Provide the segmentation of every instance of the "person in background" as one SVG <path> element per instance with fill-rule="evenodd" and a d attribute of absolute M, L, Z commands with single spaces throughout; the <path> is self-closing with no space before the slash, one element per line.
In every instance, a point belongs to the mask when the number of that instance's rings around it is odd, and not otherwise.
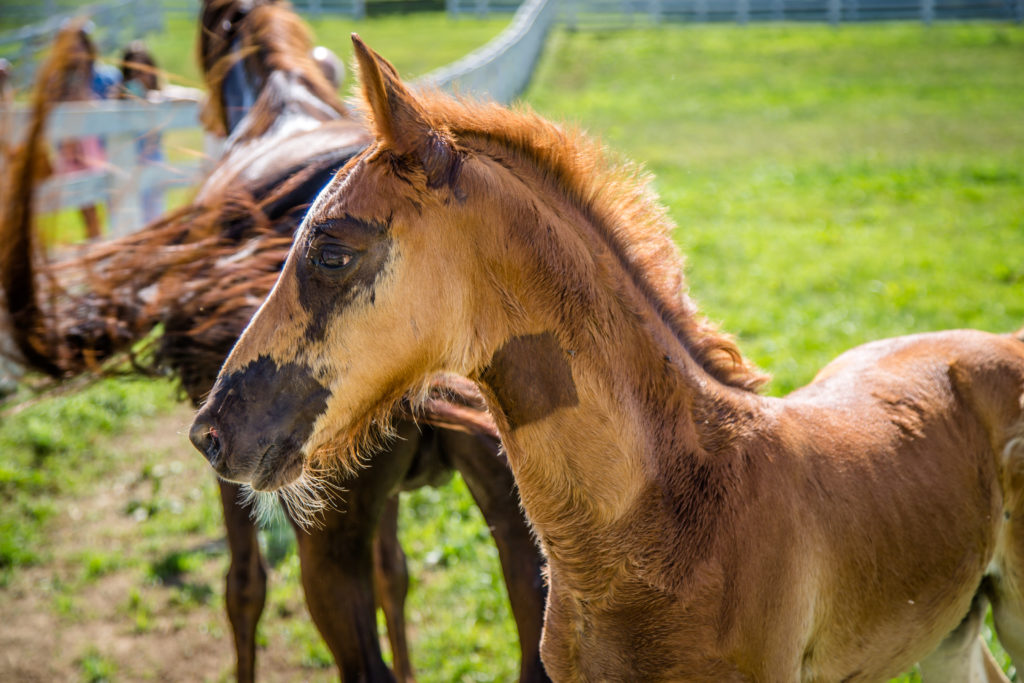
<path fill-rule="evenodd" d="M 97 49 L 90 36 L 91 22 L 87 22 L 74 29 L 74 48 L 63 76 L 58 99 L 64 102 L 97 100 L 109 96 L 114 86 L 119 80 L 119 76 L 112 76 L 107 68 L 97 69 Z M 64 139 L 58 145 L 53 171 L 60 174 L 103 168 L 106 164 L 106 155 L 103 143 L 99 136 L 92 135 L 74 139 Z M 81 206 L 81 211 L 88 239 L 101 237 L 101 225 L 97 205 Z"/>
<path fill-rule="evenodd" d="M 125 48 L 122 57 L 120 98 L 148 101 L 158 100 L 160 87 L 157 68 L 155 60 L 142 41 L 134 41 Z M 164 162 L 162 138 L 160 131 L 154 130 L 140 136 L 136 142 L 137 156 L 140 166 L 155 165 Z M 143 221 L 147 223 L 151 222 L 162 215 L 164 211 L 164 191 L 160 186 L 144 187 L 140 193 Z"/>

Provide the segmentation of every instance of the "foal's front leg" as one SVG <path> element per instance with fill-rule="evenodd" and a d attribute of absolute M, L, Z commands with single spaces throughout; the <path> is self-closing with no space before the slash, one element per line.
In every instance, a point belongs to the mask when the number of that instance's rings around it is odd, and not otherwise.
<path fill-rule="evenodd" d="M 384 614 L 393 660 L 393 666 L 396 678 L 401 682 L 414 680 L 406 633 L 405 602 L 408 591 L 408 572 L 406 558 L 398 537 L 398 522 L 399 498 L 397 493 L 389 497 L 380 521 L 374 546 L 375 560 L 375 571 L 374 575 L 377 601 Z"/>
<path fill-rule="evenodd" d="M 388 452 L 379 453 L 368 467 L 361 469 L 355 476 L 335 482 L 340 492 L 334 500 L 334 508 L 325 511 L 318 526 L 305 530 L 295 526 L 306 602 L 312 617 L 333 655 L 343 681 L 394 681 L 393 675 L 383 661 L 377 627 L 373 580 L 374 560 L 373 546 L 378 524 L 388 499 L 404 478 L 418 444 L 418 432 L 413 424 L 399 425 L 399 435 Z"/>
<path fill-rule="evenodd" d="M 497 548 L 520 641 L 521 659 L 520 682 L 549 680 L 540 658 L 540 644 L 547 588 L 542 575 L 543 559 L 521 510 L 514 479 L 503 456 L 499 455 L 499 442 L 491 437 L 438 428 L 438 440 L 445 456 L 460 473 L 489 526 Z"/>

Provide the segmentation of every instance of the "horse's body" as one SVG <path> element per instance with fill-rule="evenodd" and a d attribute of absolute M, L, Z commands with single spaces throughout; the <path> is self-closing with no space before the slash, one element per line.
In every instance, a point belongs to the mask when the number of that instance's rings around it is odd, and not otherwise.
<path fill-rule="evenodd" d="M 192 430 L 192 440 L 226 478 L 272 487 L 304 470 L 352 459 L 319 452 L 321 445 L 340 436 L 356 444 L 394 401 L 438 370 L 463 374 L 479 384 L 495 417 L 527 512 L 548 557 L 550 589 L 542 649 L 546 669 L 556 680 L 878 681 L 920 662 L 925 681 L 1005 680 L 977 633 L 989 601 L 1001 640 L 1018 664 L 1024 663 L 1024 532 L 1019 524 L 1024 512 L 1024 343 L 1017 337 L 958 330 L 876 342 L 849 352 L 824 369 L 812 384 L 781 400 L 755 393 L 763 378 L 698 312 L 686 293 L 670 224 L 632 169 L 609 169 L 599 147 L 529 114 L 408 92 L 391 66 L 356 40 L 363 85 L 377 140 L 338 174 L 306 216 L 278 282 L 232 352 Z M 240 411 L 231 400 L 256 388 L 282 392 L 272 414 L 256 405 Z M 259 462 L 242 457 L 255 442 L 267 445 Z M 393 331 L 386 340 L 373 335 L 382 325 Z"/>
<path fill-rule="evenodd" d="M 89 275 L 85 282 L 58 288 L 54 296 L 37 296 L 32 283 L 46 283 L 48 275 L 9 265 L 31 265 L 30 188 L 15 194 L 25 205 L 9 211 L 4 233 L 11 248 L 2 267 L 5 289 L 22 295 L 7 300 L 18 323 L 16 339 L 32 364 L 60 378 L 84 371 L 144 336 L 158 322 L 165 326 L 157 342 L 156 364 L 173 370 L 196 406 L 202 404 L 228 351 L 276 276 L 294 229 L 317 193 L 344 162 L 372 140 L 364 126 L 349 115 L 308 56 L 310 47 L 297 17 L 282 6 L 215 1 L 206 3 L 201 21 L 204 70 L 212 93 L 207 118 L 229 135 L 223 155 L 189 207 L 123 240 L 90 246 L 71 272 Z M 538 651 L 545 588 L 540 577 L 541 559 L 521 514 L 511 473 L 499 453 L 499 442 L 483 408 L 436 401 L 433 410 L 404 412 L 387 463 L 352 474 L 326 492 L 332 498 L 313 527 L 297 531 L 303 585 L 312 617 L 334 655 L 342 680 L 381 681 L 412 678 L 403 615 L 407 579 L 404 556 L 397 540 L 397 491 L 445 481 L 454 469 L 460 471 L 494 534 L 521 638 L 522 680 L 546 680 Z M 226 586 L 227 609 L 235 637 L 239 681 L 255 677 L 256 627 L 265 602 L 267 574 L 250 508 L 237 483 L 219 482 L 231 556 Z M 243 64 L 246 111 L 240 112 L 219 84 L 227 71 Z M 381 658 L 374 593 L 385 613 L 395 666 L 394 676 Z M 231 56 L 241 45 L 244 61 Z M 472 401 L 472 392 L 456 392 Z"/>

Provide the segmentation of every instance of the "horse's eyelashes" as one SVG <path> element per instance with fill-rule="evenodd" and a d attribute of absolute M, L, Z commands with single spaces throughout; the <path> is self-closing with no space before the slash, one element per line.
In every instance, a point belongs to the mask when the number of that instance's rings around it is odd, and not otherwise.
<path fill-rule="evenodd" d="M 318 268 L 329 271 L 340 271 L 348 267 L 355 260 L 356 254 L 351 250 L 339 244 L 327 243 L 314 248 L 314 252 L 312 255 L 312 261 Z"/>

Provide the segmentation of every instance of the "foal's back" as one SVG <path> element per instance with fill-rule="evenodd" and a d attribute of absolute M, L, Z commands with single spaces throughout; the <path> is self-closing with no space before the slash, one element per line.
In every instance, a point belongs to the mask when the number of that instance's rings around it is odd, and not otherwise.
<path fill-rule="evenodd" d="M 1024 425 L 1021 401 L 1024 394 L 1024 342 L 1015 337 L 963 330 L 908 336 L 871 343 L 849 351 L 824 368 L 812 383 L 777 403 L 776 433 L 796 485 L 776 503 L 808 533 L 795 544 L 812 559 L 814 585 L 807 587 L 820 598 L 800 617 L 808 633 L 803 669 L 824 680 L 845 678 L 859 671 L 858 679 L 869 680 L 896 672 L 925 657 L 980 601 L 993 600 L 1002 641 L 1024 640 L 1024 630 L 1011 625 L 1021 622 L 1022 593 L 1008 578 L 1024 571 L 1024 532 L 1018 520 L 1024 517 Z M 877 662 L 877 672 L 863 669 L 864 662 Z M 843 610 L 842 619 L 823 610 Z M 856 634 L 872 633 L 870 640 L 858 639 Z"/>

